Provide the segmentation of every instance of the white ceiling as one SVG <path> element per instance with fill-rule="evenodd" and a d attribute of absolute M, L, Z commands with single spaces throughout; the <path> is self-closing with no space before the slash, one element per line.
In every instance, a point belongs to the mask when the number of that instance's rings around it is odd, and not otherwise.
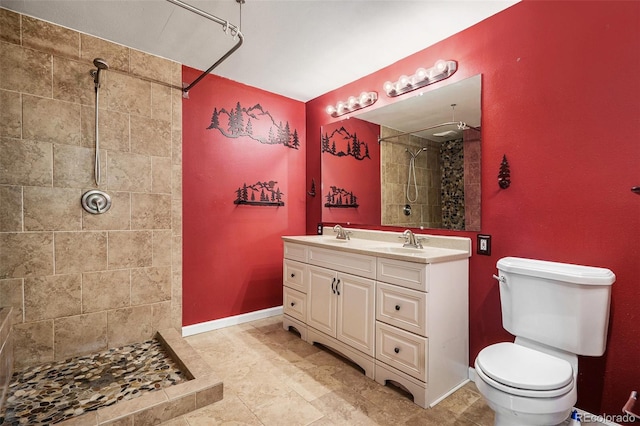
<path fill-rule="evenodd" d="M 240 4 L 233 0 L 184 0 L 189 4 L 240 27 L 245 39 L 241 48 L 215 69 L 213 73 L 239 82 L 301 101 L 307 101 L 378 70 L 456 33 L 514 4 L 519 0 L 416 0 L 412 1 L 396 0 L 248 0 L 241 6 L 242 14 L 240 23 Z M 163 0 L 0 0 L 0 6 L 173 60 L 201 70 L 207 69 L 236 43 L 230 35 L 225 35 L 220 25 Z"/>
<path fill-rule="evenodd" d="M 457 126 L 462 121 L 465 125 L 477 128 L 481 127 L 481 75 L 476 75 L 451 84 L 447 84 L 435 90 L 412 96 L 376 109 L 365 109 L 360 114 L 356 114 L 357 118 L 395 129 L 401 132 L 409 132 L 417 136 L 433 141 L 440 142 L 460 137 L 461 131 L 465 126 Z M 443 136 L 436 136 L 442 132 L 450 132 Z M 441 123 L 456 123 L 447 125 Z"/>

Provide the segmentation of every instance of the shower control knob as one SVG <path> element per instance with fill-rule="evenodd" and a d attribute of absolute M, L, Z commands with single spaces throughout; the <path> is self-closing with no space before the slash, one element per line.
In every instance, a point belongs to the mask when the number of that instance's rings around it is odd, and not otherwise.
<path fill-rule="evenodd" d="M 395 310 L 398 311 L 400 310 L 400 305 L 395 305 Z"/>
<path fill-rule="evenodd" d="M 81 204 L 85 211 L 92 214 L 102 214 L 106 212 L 110 209 L 112 201 L 110 196 L 106 193 L 100 190 L 90 190 L 83 194 L 81 200 Z"/>

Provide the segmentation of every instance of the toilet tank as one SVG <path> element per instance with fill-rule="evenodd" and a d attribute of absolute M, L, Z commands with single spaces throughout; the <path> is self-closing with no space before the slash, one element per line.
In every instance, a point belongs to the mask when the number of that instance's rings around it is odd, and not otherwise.
<path fill-rule="evenodd" d="M 513 335 L 527 338 L 546 345 L 579 355 L 600 356 L 605 352 L 608 326 L 611 286 L 615 281 L 615 275 L 610 269 L 514 257 L 504 257 L 497 262 L 500 279 L 500 294 L 502 310 L 503 327 Z"/>

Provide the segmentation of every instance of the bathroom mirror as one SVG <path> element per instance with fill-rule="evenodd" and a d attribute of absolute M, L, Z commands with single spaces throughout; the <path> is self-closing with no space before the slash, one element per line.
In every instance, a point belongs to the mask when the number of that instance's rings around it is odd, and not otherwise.
<path fill-rule="evenodd" d="M 322 221 L 366 225 L 389 226 L 476 231 L 480 231 L 481 89 L 481 74 L 375 109 L 363 111 L 347 119 L 323 126 L 321 130 L 322 162 Z"/>

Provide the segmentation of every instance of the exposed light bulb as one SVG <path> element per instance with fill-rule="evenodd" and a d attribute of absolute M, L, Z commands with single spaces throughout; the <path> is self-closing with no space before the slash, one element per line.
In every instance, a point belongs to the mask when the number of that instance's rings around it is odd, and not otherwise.
<path fill-rule="evenodd" d="M 429 71 L 429 77 L 430 79 L 434 79 L 443 76 L 444 74 L 448 69 L 448 64 L 443 60 L 438 60 L 435 64 Z"/>
<path fill-rule="evenodd" d="M 440 81 L 449 77 L 457 71 L 457 62 L 452 60 L 438 60 L 430 69 L 418 68 L 412 76 L 401 75 L 397 81 L 393 82 L 388 81 L 384 83 L 383 88 L 388 96 L 394 97 Z"/>
<path fill-rule="evenodd" d="M 335 106 L 331 105 L 327 106 L 325 110 L 330 116 L 337 117 L 358 110 L 371 105 L 377 101 L 378 93 L 374 91 L 370 92 L 363 91 L 359 96 L 351 96 L 345 101 L 338 101 Z"/>
<path fill-rule="evenodd" d="M 410 81 L 409 77 L 405 75 L 401 75 L 398 81 L 398 85 L 400 89 L 404 88 L 410 85 Z"/>
<path fill-rule="evenodd" d="M 428 73 L 427 70 L 424 68 L 418 68 L 415 73 L 414 76 L 419 83 L 419 81 L 423 81 L 428 77 Z"/>

